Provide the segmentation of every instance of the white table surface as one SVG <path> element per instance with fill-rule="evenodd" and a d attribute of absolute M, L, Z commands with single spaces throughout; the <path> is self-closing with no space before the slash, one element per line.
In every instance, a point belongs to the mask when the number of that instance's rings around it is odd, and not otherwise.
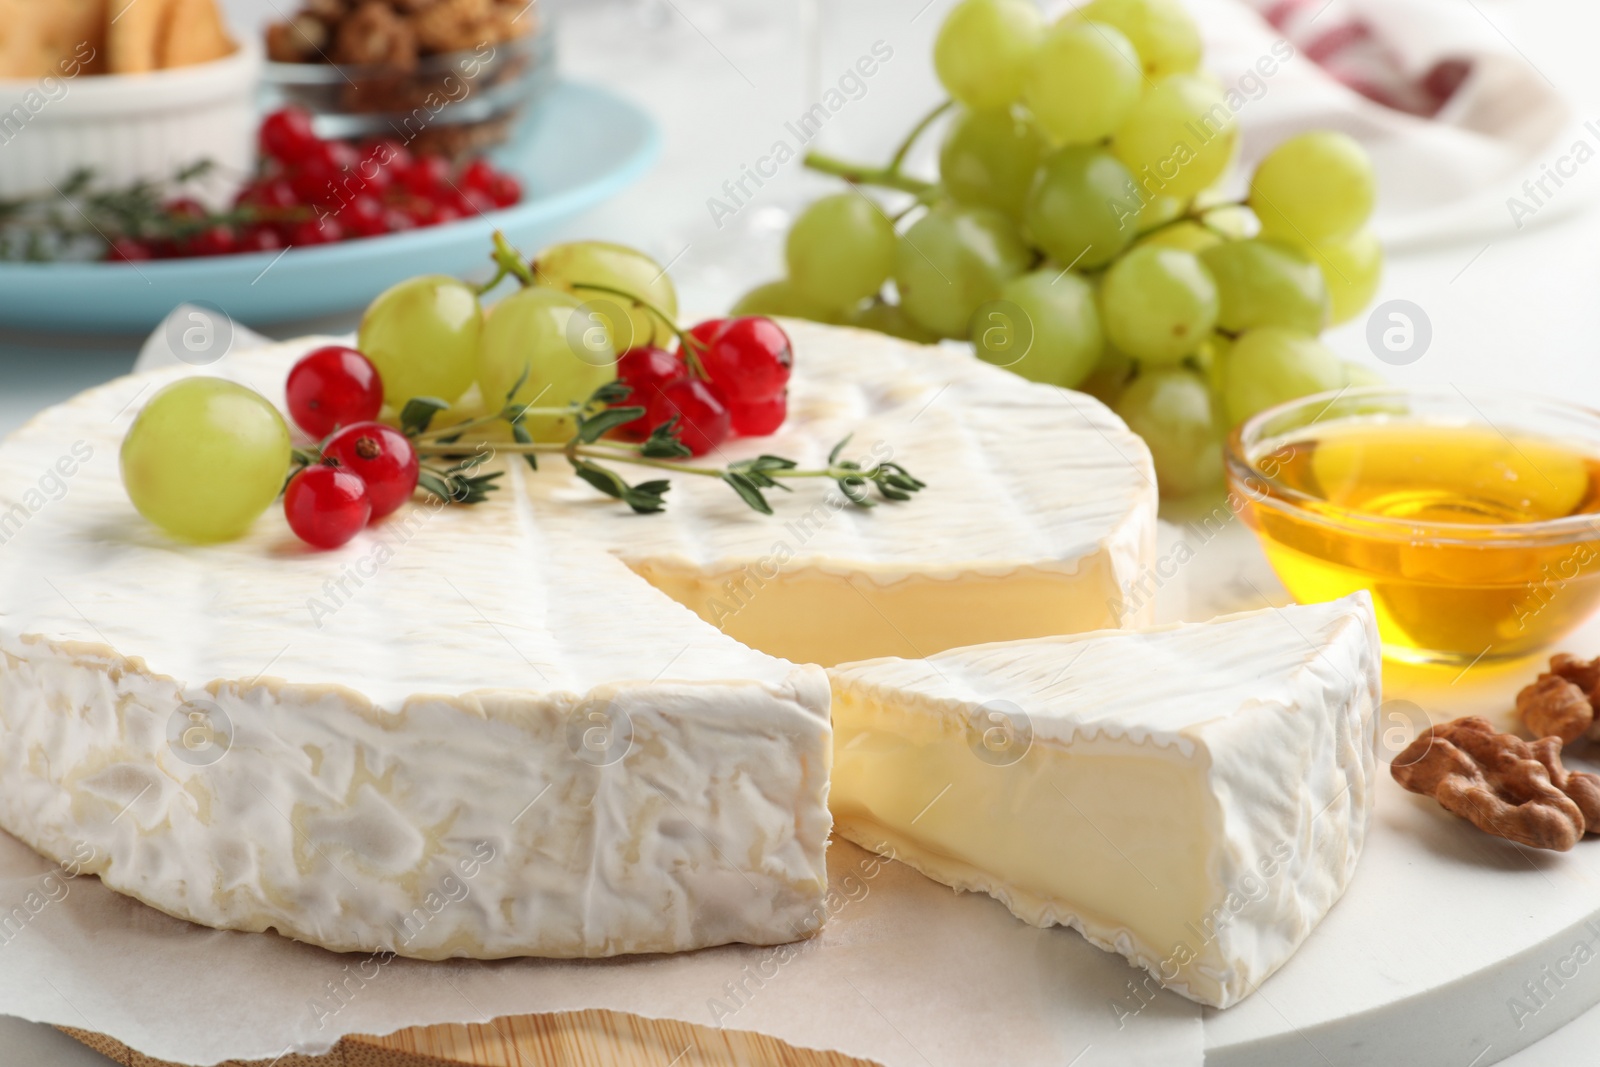
<path fill-rule="evenodd" d="M 814 85 L 832 80 L 878 39 L 891 43 L 896 55 L 824 130 L 820 141 L 835 152 L 869 158 L 886 154 L 903 129 L 937 99 L 927 43 L 949 1 L 879 0 L 868 6 L 837 0 L 567 0 L 577 11 L 563 34 L 563 63 L 571 76 L 607 82 L 651 107 L 665 128 L 667 147 L 660 166 L 638 186 L 571 226 L 570 237 L 605 237 L 637 245 L 674 264 L 688 314 L 712 313 L 749 284 L 776 274 L 786 212 L 826 185 L 790 165 L 720 232 L 712 225 L 705 201 L 767 149 L 787 118 L 804 110 Z M 1419 304 L 1433 323 L 1433 347 L 1417 364 L 1383 369 L 1394 382 L 1444 382 L 1545 392 L 1600 406 L 1600 210 L 1515 232 L 1508 213 L 1503 233 L 1392 257 L 1377 300 L 1400 298 Z M 1458 0 L 1501 34 L 1574 103 L 1581 118 L 1600 117 L 1600 67 L 1593 46 L 1600 33 L 1600 8 L 1570 0 Z M 131 367 L 137 339 L 21 337 L 0 327 L 0 434 L 38 410 Z M 0 1017 L 0 1067 L 107 1064 L 105 1060 L 50 1029 Z M 1503 1063 L 1513 1067 L 1543 1067 L 1593 1061 L 1600 1038 L 1600 1008 Z M 1359 321 L 1331 332 L 1326 339 L 1344 356 L 1377 366 Z M 240 26 L 257 22 L 292 0 L 226 0 Z M 1600 187 L 1600 165 L 1582 170 L 1560 195 L 1582 198 Z M 816 49 L 806 47 L 809 10 L 825 18 Z"/>

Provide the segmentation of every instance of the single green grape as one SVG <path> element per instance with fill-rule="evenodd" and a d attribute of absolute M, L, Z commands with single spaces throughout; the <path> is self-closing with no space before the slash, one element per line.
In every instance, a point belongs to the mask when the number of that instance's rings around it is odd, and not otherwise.
<path fill-rule="evenodd" d="M 1035 54 L 1023 91 L 1023 98 L 1041 127 L 1060 144 L 1085 144 L 1097 142 L 1111 135 L 1129 115 L 1142 92 L 1143 74 L 1140 57 L 1126 36 L 1113 26 L 1068 17 L 1047 31 Z"/>
<path fill-rule="evenodd" d="M 1094 371 L 1105 345 L 1093 288 L 1082 276 L 1048 268 L 1014 278 L 1002 288 L 999 299 L 979 307 L 970 331 L 977 356 L 1005 368 L 1031 381 L 1071 388 L 1078 386 Z"/>
<path fill-rule="evenodd" d="M 787 236 L 786 253 L 789 280 L 797 291 L 822 306 L 850 310 L 863 300 L 877 294 L 887 280 L 893 267 L 897 236 L 892 222 L 864 193 L 846 192 L 818 199 L 800 214 Z"/>
<path fill-rule="evenodd" d="M 845 323 L 848 317 L 844 311 L 817 303 L 798 290 L 789 279 L 785 278 L 761 284 L 742 295 L 730 309 L 729 317 L 758 315 L 795 318 L 836 325 Z"/>
<path fill-rule="evenodd" d="M 1100 294 L 1102 316 L 1109 339 L 1120 349 L 1136 359 L 1153 364 L 1173 364 L 1195 350 L 1214 329 L 1219 306 L 1217 286 L 1196 255 L 1178 249 L 1150 246 L 1134 249 L 1117 261 L 1106 274 Z"/>
<path fill-rule="evenodd" d="M 275 502 L 285 483 L 292 458 L 290 432 L 280 413 L 261 395 L 241 385 L 214 377 L 191 377 L 172 383 L 156 393 L 137 416 L 120 449 L 121 474 L 128 496 L 140 514 L 175 538 L 198 543 L 214 543 L 238 539 Z"/>
<path fill-rule="evenodd" d="M 1128 38 L 1143 62 L 1145 76 L 1152 82 L 1173 74 L 1190 72 L 1198 67 L 1202 53 L 1202 44 L 1198 28 L 1179 0 L 1094 0 L 1076 12 L 1079 17 L 1113 26 Z"/>
<path fill-rule="evenodd" d="M 1217 327 L 1234 334 L 1260 326 L 1283 326 L 1315 335 L 1328 323 L 1329 293 L 1321 270 L 1299 249 L 1268 239 L 1255 239 L 1221 242 L 1199 253 L 1201 260 L 1216 282 L 1220 300 Z"/>
<path fill-rule="evenodd" d="M 1361 145 L 1348 135 L 1332 131 L 1317 131 L 1296 135 L 1278 145 L 1261 161 L 1251 179 L 1249 203 L 1260 220 L 1263 233 L 1312 245 L 1346 239 L 1363 226 L 1371 215 L 1376 197 L 1376 180 L 1370 160 Z"/>
<path fill-rule="evenodd" d="M 397 409 L 415 397 L 433 397 L 453 404 L 469 389 L 476 377 L 483 315 L 475 289 L 453 277 L 419 276 L 399 283 L 378 296 L 366 310 L 359 329 L 357 347 L 378 369 L 383 384 L 386 404 Z"/>
<path fill-rule="evenodd" d="M 511 400 L 518 403 L 557 408 L 587 400 L 599 387 L 615 379 L 618 354 L 611 336 L 615 324 L 596 307 L 587 304 L 578 296 L 556 289 L 537 286 L 512 293 L 491 308 L 482 338 L 481 381 L 486 401 L 492 408 L 502 403 L 519 378 L 528 375 Z M 527 415 L 524 424 L 537 442 L 563 442 L 572 438 L 576 424 L 570 415 Z"/>
<path fill-rule="evenodd" d="M 940 181 L 951 197 L 961 203 L 998 210 L 1015 220 L 1020 220 L 1046 147 L 1044 138 L 1032 120 L 1007 108 L 978 111 L 962 110 L 951 123 L 940 151 Z"/>
<path fill-rule="evenodd" d="M 1115 405 L 1115 411 L 1149 447 L 1155 467 L 1159 492 L 1163 498 L 1180 498 L 1221 483 L 1223 472 L 1223 431 L 1216 412 L 1211 391 L 1202 375 L 1186 368 L 1145 369 L 1125 389 Z"/>
<path fill-rule="evenodd" d="M 1127 169 L 1110 153 L 1098 148 L 1066 147 L 1050 155 L 1044 163 L 1029 198 L 1025 218 L 1025 229 L 1031 240 L 1065 269 L 1087 269 L 1107 264 L 1128 246 L 1138 231 L 1141 206 L 1140 195 Z"/>
<path fill-rule="evenodd" d="M 1238 125 L 1217 84 L 1200 74 L 1175 74 L 1161 80 L 1146 91 L 1113 136 L 1112 149 L 1142 188 L 1154 194 L 1185 198 L 1193 196 L 1217 181 L 1229 167 L 1238 139 Z"/>
<path fill-rule="evenodd" d="M 1361 313 L 1375 295 L 1381 279 L 1383 260 L 1381 245 L 1371 229 L 1363 228 L 1347 239 L 1300 246 L 1315 260 L 1324 277 L 1331 301 L 1331 323 L 1336 324 L 1348 321 Z"/>
<path fill-rule="evenodd" d="M 979 306 L 998 297 L 1005 282 L 1026 270 L 1032 256 L 1008 219 L 994 210 L 945 204 L 933 207 L 901 237 L 897 247 L 894 275 L 902 307 L 914 322 L 943 337 L 966 338 L 970 319 Z"/>
<path fill-rule="evenodd" d="M 934 44 L 934 65 L 938 78 L 953 98 L 972 108 L 990 108 L 1006 106 L 1018 99 L 1033 55 L 1046 28 L 1042 14 L 1030 0 L 961 0 L 947 15 Z"/>
<path fill-rule="evenodd" d="M 880 300 L 876 300 L 864 306 L 849 318 L 849 325 L 921 344 L 932 344 L 939 340 L 938 335 L 924 328 L 911 319 L 899 305 Z"/>
<path fill-rule="evenodd" d="M 581 241 L 555 245 L 543 251 L 532 264 L 538 283 L 569 292 L 592 304 L 610 319 L 619 320 L 625 314 L 630 324 L 614 331 L 613 340 L 619 351 L 650 345 L 670 346 L 675 336 L 671 326 L 643 306 L 627 304 L 616 295 L 582 288 L 586 284 L 621 290 L 647 301 L 674 319 L 678 311 L 677 293 L 670 277 L 656 260 L 629 246 L 597 241 Z"/>
<path fill-rule="evenodd" d="M 1174 248 L 1195 253 L 1199 253 L 1223 243 L 1223 236 L 1196 221 L 1185 219 L 1147 232 L 1136 240 L 1135 247 L 1154 246 Z"/>
<path fill-rule="evenodd" d="M 1314 336 L 1286 328 L 1268 326 L 1249 331 L 1238 337 L 1228 354 L 1223 376 L 1223 393 L 1230 424 L 1237 424 L 1270 407 L 1319 392 L 1340 389 L 1344 383 L 1345 370 L 1340 359 Z"/>
<path fill-rule="evenodd" d="M 1227 363 L 1232 349 L 1232 338 L 1221 334 L 1214 334 L 1197 349 L 1194 357 L 1213 394 L 1219 414 L 1223 411 L 1222 401 Z"/>
<path fill-rule="evenodd" d="M 1138 232 L 1142 235 L 1177 219 L 1189 210 L 1192 201 L 1168 196 L 1156 196 L 1147 198 L 1140 212 Z"/>
<path fill-rule="evenodd" d="M 1114 407 L 1138 370 L 1132 359 L 1108 343 L 1105 347 L 1098 362 L 1088 377 L 1077 386 L 1078 390 L 1094 397 L 1109 407 Z"/>

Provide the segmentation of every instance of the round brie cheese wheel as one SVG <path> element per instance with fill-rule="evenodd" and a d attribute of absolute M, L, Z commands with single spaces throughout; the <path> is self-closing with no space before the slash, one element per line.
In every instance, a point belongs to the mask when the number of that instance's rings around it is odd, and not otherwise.
<path fill-rule="evenodd" d="M 1092 397 L 1026 382 L 957 350 L 919 347 L 869 333 L 788 322 L 797 357 L 788 424 L 772 438 L 733 440 L 703 461 L 717 465 L 768 452 L 817 467 L 844 436 L 847 458 L 901 463 L 928 486 L 911 501 L 856 508 L 825 478 L 769 492 L 775 516 L 757 514 L 716 478 L 674 476 L 665 513 L 639 516 L 576 478 L 562 456 L 498 457 L 502 488 L 479 506 L 416 501 L 335 552 L 313 552 L 294 538 L 277 508 L 234 544 L 178 544 L 137 515 L 119 482 L 118 448 L 142 401 L 185 374 L 216 374 L 252 387 L 282 407 L 286 372 L 319 338 L 241 352 L 210 368 L 181 367 L 116 380 L 39 415 L 0 449 L 0 827 L 165 912 L 217 928 L 275 931 L 337 950 L 385 950 L 416 957 L 594 956 L 795 940 L 815 932 L 824 916 L 831 732 L 826 664 L 889 655 L 921 657 L 956 646 L 1140 623 L 1143 610 L 1129 594 L 1154 557 L 1156 482 L 1144 444 Z M 637 482 L 659 473 L 618 467 Z"/>

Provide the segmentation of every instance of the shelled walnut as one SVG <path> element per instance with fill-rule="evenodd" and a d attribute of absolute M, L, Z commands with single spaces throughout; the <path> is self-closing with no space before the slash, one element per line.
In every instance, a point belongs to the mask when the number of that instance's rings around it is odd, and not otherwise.
<path fill-rule="evenodd" d="M 497 44 L 532 32 L 538 25 L 538 5 L 528 0 L 304 0 L 300 11 L 289 20 L 271 25 L 266 32 L 267 53 L 273 61 L 292 63 L 332 63 L 389 66 L 402 71 L 410 70 L 419 58 L 475 49 L 485 44 Z"/>
<path fill-rule="evenodd" d="M 1529 731 L 1539 737 L 1558 736 L 1565 745 L 1584 737 L 1600 741 L 1600 678 L 1600 658 L 1585 662 L 1564 652 L 1551 657 L 1549 670 L 1519 692 L 1516 699 L 1517 709 Z"/>
<path fill-rule="evenodd" d="M 1429 728 L 1395 759 L 1390 771 L 1395 780 L 1407 790 L 1434 797 L 1443 808 L 1466 819 L 1485 832 L 1536 848 L 1568 851 L 1588 832 L 1600 832 L 1600 776 L 1566 770 L 1560 761 L 1560 740 L 1552 735 L 1530 744 L 1510 734 L 1498 734 L 1487 720 L 1471 716 Z"/>

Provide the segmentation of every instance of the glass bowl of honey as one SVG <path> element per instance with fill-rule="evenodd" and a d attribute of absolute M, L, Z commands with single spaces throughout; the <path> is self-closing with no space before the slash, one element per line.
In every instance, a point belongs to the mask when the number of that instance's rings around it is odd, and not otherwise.
<path fill-rule="evenodd" d="M 1600 412 L 1554 400 L 1444 388 L 1370 387 L 1316 395 L 1267 410 L 1241 424 L 1228 439 L 1226 459 L 1230 493 L 1284 586 L 1300 602 L 1328 601 L 1363 588 L 1371 593 L 1386 657 L 1409 662 L 1463 664 L 1528 656 L 1564 636 L 1600 605 Z"/>

